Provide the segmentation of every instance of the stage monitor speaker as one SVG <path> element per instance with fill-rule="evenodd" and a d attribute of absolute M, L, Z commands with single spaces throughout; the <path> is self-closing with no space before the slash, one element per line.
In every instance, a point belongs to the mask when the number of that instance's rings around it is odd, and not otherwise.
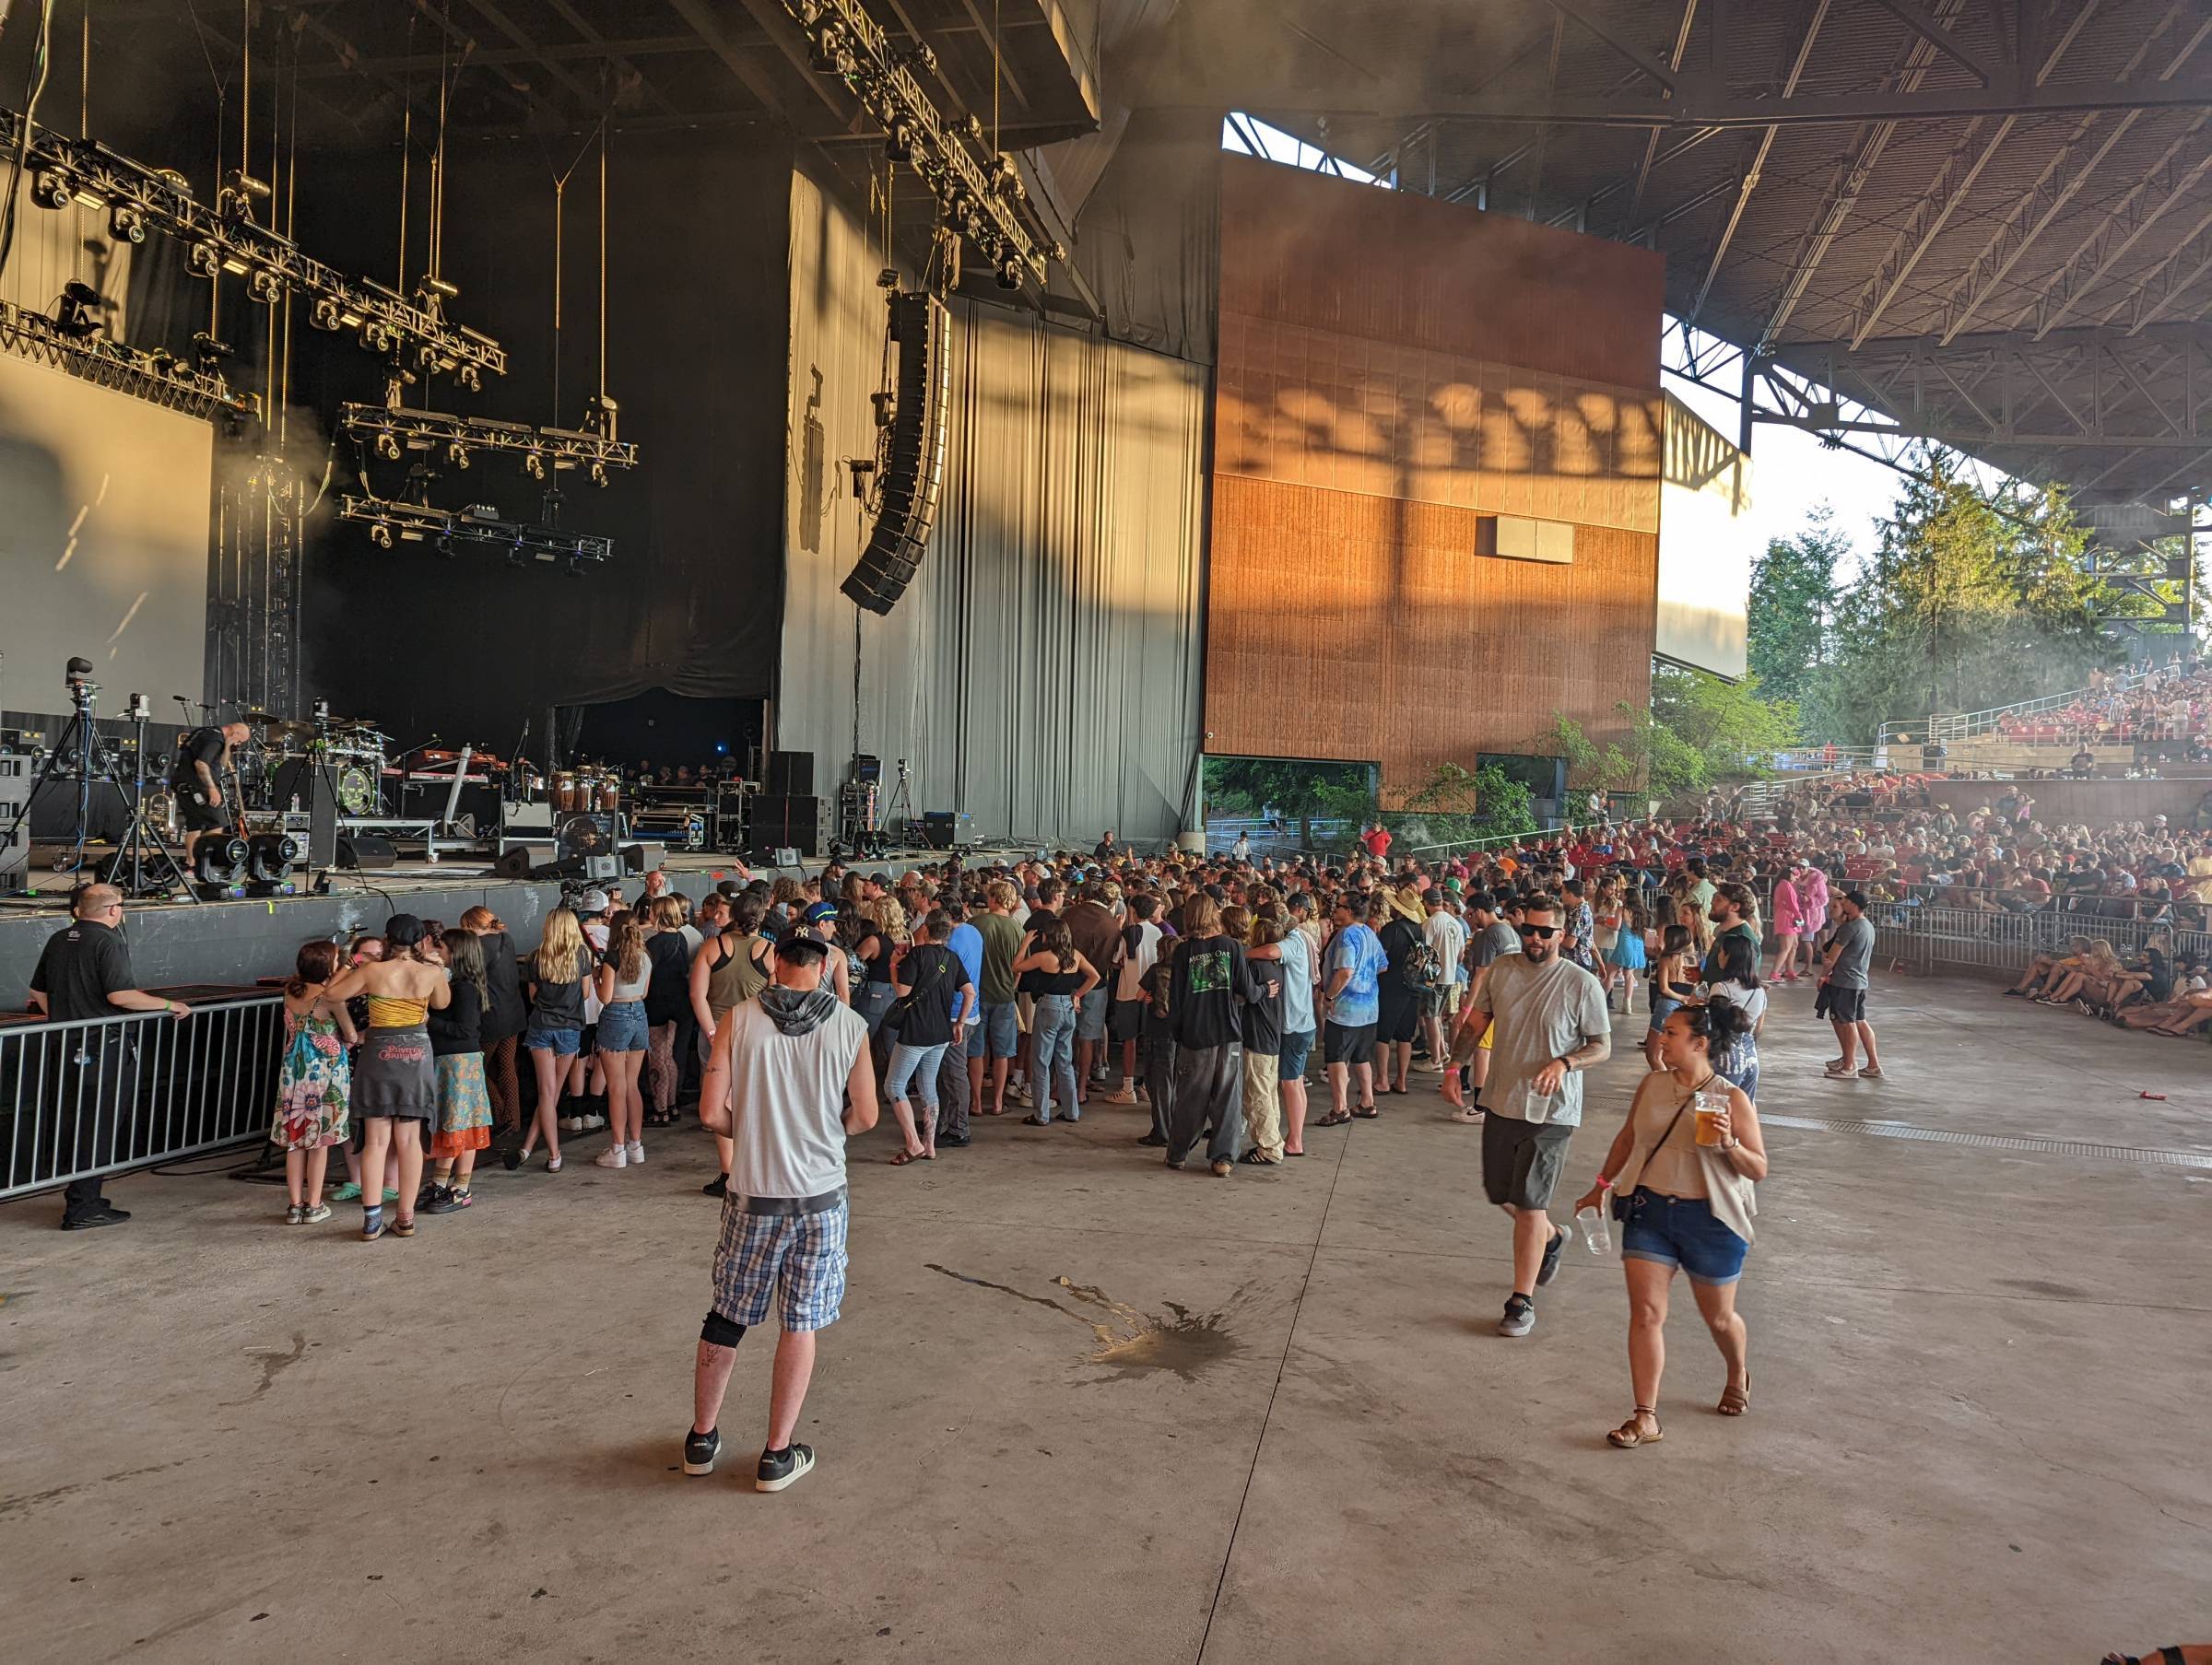
<path fill-rule="evenodd" d="M 765 786 L 768 792 L 779 794 L 812 795 L 815 791 L 815 754 L 811 752 L 773 751 L 769 756 Z"/>
<path fill-rule="evenodd" d="M 949 401 L 948 313 L 931 296 L 894 291 L 889 298 L 892 339 L 899 345 L 897 401 L 889 436 L 889 454 L 878 482 L 879 510 L 867 545 L 841 590 L 859 606 L 887 616 L 910 585 L 926 547 L 937 509 L 945 462 Z"/>
<path fill-rule="evenodd" d="M 937 850 L 947 850 L 975 843 L 972 815 L 966 812 L 926 811 L 922 818 L 922 840 L 926 847 Z"/>
<path fill-rule="evenodd" d="M 338 836 L 335 840 L 335 865 L 343 870 L 382 869 L 395 866 L 399 859 L 396 848 L 390 838 L 370 834 L 349 834 Z"/>
<path fill-rule="evenodd" d="M 619 852 L 623 874 L 630 875 L 640 875 L 659 870 L 664 864 L 666 845 L 660 841 L 641 841 L 620 846 Z"/>
<path fill-rule="evenodd" d="M 832 801 L 812 795 L 761 793 L 753 797 L 748 840 L 755 850 L 765 854 L 787 848 L 797 851 L 803 859 L 826 856 L 834 833 Z"/>
<path fill-rule="evenodd" d="M 335 768 L 305 756 L 289 756 L 277 763 L 271 773 L 269 801 L 279 808 L 296 801 L 305 805 L 309 819 L 304 846 L 306 866 L 321 870 L 335 865 L 339 808 L 335 795 Z"/>
<path fill-rule="evenodd" d="M 504 851 L 496 858 L 491 868 L 492 876 L 512 880 L 525 880 L 532 877 L 535 864 L 531 850 L 526 847 L 518 846 Z"/>

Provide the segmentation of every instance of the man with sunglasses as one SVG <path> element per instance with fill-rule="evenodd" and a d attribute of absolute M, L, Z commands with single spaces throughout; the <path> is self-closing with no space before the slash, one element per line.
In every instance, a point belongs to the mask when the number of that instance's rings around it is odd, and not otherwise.
<path fill-rule="evenodd" d="M 39 1143 L 57 1162 L 79 1171 L 97 1167 L 103 1145 L 112 1158 L 132 1148 L 131 1113 L 135 1102 L 139 1024 L 97 1024 L 50 1038 L 43 1049 L 42 1081 L 37 1090 L 53 1143 Z M 80 886 L 72 896 L 72 924 L 48 940 L 29 982 L 31 1011 L 56 1023 L 107 1019 L 132 1012 L 162 1013 L 178 1019 L 190 1014 L 184 1003 L 139 991 L 123 936 L 124 897 L 112 885 L 90 884 Z M 105 1200 L 100 1175 L 92 1172 L 67 1184 L 61 1228 L 75 1231 L 122 1224 L 132 1216 Z M 35 1119 L 26 1116 L 19 1137 L 28 1134 Z"/>
<path fill-rule="evenodd" d="M 1498 1329 L 1503 1336 L 1525 1336 L 1535 1328 L 1535 1289 L 1554 1280 L 1568 1234 L 1553 1226 L 1547 1208 L 1582 1114 L 1582 1073 L 1608 1058 L 1610 1021 L 1602 988 L 1594 976 L 1559 956 L 1563 907 L 1554 896 L 1539 894 L 1525 900 L 1517 928 L 1523 952 L 1499 959 L 1473 994 L 1468 1031 L 1477 1042 L 1487 1032 L 1493 1038 L 1481 1153 L 1486 1196 L 1513 1219 L 1514 1284 Z"/>

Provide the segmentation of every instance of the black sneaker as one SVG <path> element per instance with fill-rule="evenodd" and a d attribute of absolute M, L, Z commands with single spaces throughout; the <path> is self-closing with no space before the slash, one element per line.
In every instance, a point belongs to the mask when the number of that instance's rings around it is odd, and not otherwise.
<path fill-rule="evenodd" d="M 1563 1229 L 1555 1229 L 1544 1250 L 1540 1269 L 1536 1281 L 1538 1286 L 1547 1285 L 1553 1282 L 1559 1272 L 1564 1248 L 1570 1234 Z"/>
<path fill-rule="evenodd" d="M 717 1429 L 702 1434 L 694 1431 L 688 1432 L 685 1440 L 683 1455 L 683 1472 L 690 1476 L 710 1475 L 713 1471 L 719 1448 L 719 1435 Z"/>
<path fill-rule="evenodd" d="M 810 1471 L 816 1460 L 810 1446 L 794 1442 L 779 1454 L 764 1450 L 759 1460 L 755 1483 L 757 1492 L 772 1493 L 787 1488 Z"/>
<path fill-rule="evenodd" d="M 1159 1148 L 1166 1146 L 1169 1142 L 1164 1136 L 1149 1132 L 1134 1141 L 1140 1145 L 1150 1148 Z"/>
<path fill-rule="evenodd" d="M 418 1205 L 418 1213 L 436 1215 L 458 1212 L 466 1205 L 458 1197 L 453 1190 L 443 1186 L 430 1187 L 423 1199 Z"/>
<path fill-rule="evenodd" d="M 1501 1336 L 1524 1337 L 1534 1330 L 1535 1321 L 1535 1304 L 1530 1297 L 1516 1293 L 1509 1299 L 1497 1329 Z"/>
<path fill-rule="evenodd" d="M 66 1231 L 85 1230 L 123 1224 L 131 1218 L 130 1213 L 102 1202 L 74 1215 L 65 1214 L 60 1228 Z"/>
<path fill-rule="evenodd" d="M 701 1188 L 703 1195 L 718 1199 L 726 1197 L 729 1175 L 720 1173 L 716 1178 Z"/>
<path fill-rule="evenodd" d="M 936 1142 L 937 1149 L 950 1149 L 966 1148 L 972 1143 L 971 1137 L 965 1136 L 956 1138 L 940 1136 Z"/>

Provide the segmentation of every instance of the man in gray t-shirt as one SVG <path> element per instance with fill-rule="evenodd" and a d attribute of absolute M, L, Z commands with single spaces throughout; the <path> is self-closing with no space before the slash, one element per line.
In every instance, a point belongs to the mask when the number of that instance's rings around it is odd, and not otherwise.
<path fill-rule="evenodd" d="M 1841 1050 L 1824 1072 L 1830 1079 L 1883 1079 L 1875 1032 L 1865 1017 L 1871 961 L 1876 941 L 1875 928 L 1865 913 L 1866 897 L 1856 889 L 1842 892 L 1834 904 L 1839 921 L 1827 949 L 1817 1010 L 1823 1011 L 1830 1021 Z M 1857 1055 L 1863 1048 L 1865 1059 L 1864 1069 L 1857 1066 Z"/>
<path fill-rule="evenodd" d="M 1555 1277 L 1567 1234 L 1553 1227 L 1547 1211 L 1582 1107 L 1582 1073 L 1608 1058 L 1610 1020 L 1602 987 L 1592 974 L 1559 956 L 1565 916 L 1557 898 L 1540 896 L 1527 901 L 1519 928 L 1522 953 L 1497 960 L 1472 996 L 1470 1028 L 1477 1039 L 1492 1038 L 1492 1085 L 1483 1126 L 1483 1175 L 1486 1196 L 1513 1218 L 1514 1286 L 1498 1329 L 1507 1336 L 1525 1336 L 1535 1327 L 1535 1289 Z"/>
<path fill-rule="evenodd" d="M 1498 964 L 1507 956 L 1519 956 L 1522 940 L 1515 927 L 1501 917 L 1503 903 L 1488 894 L 1478 892 L 1468 900 L 1468 956 L 1472 968 L 1471 982 L 1441 1090 L 1446 1099 L 1454 1106 L 1453 1119 L 1471 1125 L 1482 1121 L 1481 1096 L 1488 1081 L 1494 1044 L 1479 1046 L 1474 1002 Z M 1468 1066 L 1473 1099 L 1463 1096 L 1458 1066 L 1464 1061 Z"/>

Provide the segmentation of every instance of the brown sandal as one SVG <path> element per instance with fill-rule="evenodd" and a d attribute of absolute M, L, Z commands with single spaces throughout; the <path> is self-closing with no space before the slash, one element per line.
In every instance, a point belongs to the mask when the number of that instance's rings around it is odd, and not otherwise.
<path fill-rule="evenodd" d="M 1608 1432 L 1606 1438 L 1618 1448 L 1635 1448 L 1641 1446 L 1658 1443 L 1664 1438 L 1663 1431 L 1659 1425 L 1655 1407 L 1636 1406 L 1634 1414 L 1618 1428 Z M 1641 1419 L 1649 1415 L 1653 1425 L 1653 1431 L 1647 1435 L 1641 1430 Z"/>
<path fill-rule="evenodd" d="M 924 1152 L 912 1152 L 902 1149 L 889 1159 L 889 1166 L 901 1167 L 926 1159 Z"/>
<path fill-rule="evenodd" d="M 1747 1367 L 1742 1387 L 1738 1388 L 1732 1383 L 1726 1387 L 1716 1409 L 1719 1414 L 1729 1416 L 1740 1416 L 1747 1411 L 1750 1401 L 1749 1392 L 1749 1373 Z"/>

